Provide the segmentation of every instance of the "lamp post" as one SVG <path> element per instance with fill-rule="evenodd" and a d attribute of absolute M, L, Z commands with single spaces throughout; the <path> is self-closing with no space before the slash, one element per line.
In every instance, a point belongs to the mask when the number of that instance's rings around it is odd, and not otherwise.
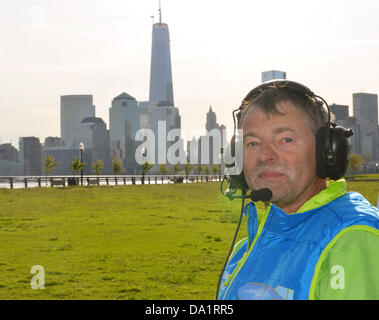
<path fill-rule="evenodd" d="M 141 163 L 141 167 L 142 175 L 141 184 L 144 184 L 144 177 L 145 175 L 143 167 L 143 163 Z M 146 157 L 146 153 L 147 149 L 146 148 L 142 148 L 141 151 L 141 155 L 142 157 Z"/>
<path fill-rule="evenodd" d="M 82 165 L 83 159 L 83 155 L 84 145 L 82 141 L 79 146 L 80 152 L 80 162 Z M 81 186 L 83 186 L 83 168 L 81 168 Z"/>
<path fill-rule="evenodd" d="M 379 163 L 376 163 L 376 173 L 378 173 Z"/>
<path fill-rule="evenodd" d="M 223 158 L 224 149 L 222 146 L 220 152 L 219 158 L 220 156 L 220 164 L 219 177 L 219 181 L 221 181 L 221 175 L 223 175 L 223 164 L 224 156 Z"/>

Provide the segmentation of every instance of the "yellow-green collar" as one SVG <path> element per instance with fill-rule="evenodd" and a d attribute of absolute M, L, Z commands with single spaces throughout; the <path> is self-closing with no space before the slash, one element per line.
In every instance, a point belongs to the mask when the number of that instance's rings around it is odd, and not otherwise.
<path fill-rule="evenodd" d="M 327 188 L 321 191 L 302 205 L 302 207 L 295 213 L 290 213 L 290 214 L 302 213 L 319 207 L 325 205 L 330 202 L 346 194 L 347 192 L 346 182 L 344 178 L 336 181 L 333 180 L 327 181 Z M 264 208 L 263 204 L 259 202 L 256 207 L 258 216 L 258 223 L 260 223 L 262 217 L 270 211 L 271 206 L 267 209 Z"/>
<path fill-rule="evenodd" d="M 327 188 L 323 190 L 306 202 L 303 205 L 296 213 L 300 213 L 308 211 L 317 208 L 326 204 L 346 194 L 347 192 L 346 183 L 345 179 L 341 179 L 337 181 L 333 180 L 327 181 Z"/>

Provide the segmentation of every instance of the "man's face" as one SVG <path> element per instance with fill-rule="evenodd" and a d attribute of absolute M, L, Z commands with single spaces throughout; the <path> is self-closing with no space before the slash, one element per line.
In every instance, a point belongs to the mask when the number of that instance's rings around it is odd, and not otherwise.
<path fill-rule="evenodd" d="M 248 111 L 243 121 L 243 132 L 244 140 L 243 145 L 244 173 L 246 181 L 251 189 L 269 188 L 273 194 L 272 202 L 282 208 L 298 203 L 298 207 L 312 196 L 319 179 L 316 174 L 315 140 L 314 135 L 307 122 L 304 112 L 289 101 L 277 103 L 277 109 L 284 115 L 273 114 L 268 117 L 264 112 L 254 106 Z"/>

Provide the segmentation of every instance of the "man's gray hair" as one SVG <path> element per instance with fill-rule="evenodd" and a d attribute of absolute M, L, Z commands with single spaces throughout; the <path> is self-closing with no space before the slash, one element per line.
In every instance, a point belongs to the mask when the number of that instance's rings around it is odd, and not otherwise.
<path fill-rule="evenodd" d="M 242 106 L 242 110 L 238 117 L 238 128 L 242 128 L 243 121 L 250 108 L 254 106 L 262 111 L 269 117 L 274 114 L 279 115 L 283 115 L 283 113 L 277 109 L 277 103 L 288 101 L 292 102 L 296 107 L 304 112 L 307 122 L 315 136 L 318 130 L 318 129 L 326 124 L 328 120 L 328 112 L 325 106 L 320 104 L 315 98 L 293 89 L 286 87 L 273 85 L 264 89 L 261 93 L 250 101 L 245 101 Z"/>

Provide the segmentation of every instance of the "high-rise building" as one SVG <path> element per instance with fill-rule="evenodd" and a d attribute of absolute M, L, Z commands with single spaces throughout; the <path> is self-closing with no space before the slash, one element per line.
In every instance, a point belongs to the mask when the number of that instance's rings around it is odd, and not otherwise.
<path fill-rule="evenodd" d="M 149 104 L 156 105 L 162 101 L 168 101 L 170 105 L 174 106 L 173 86 L 170 49 L 170 39 L 168 26 L 166 23 L 162 23 L 161 8 L 159 8 L 159 22 L 154 24 L 153 23 L 152 38 L 151 61 L 150 81 Z"/>
<path fill-rule="evenodd" d="M 216 114 L 212 109 L 211 105 L 208 112 L 206 115 L 206 124 L 207 136 L 203 137 L 200 140 L 200 152 L 203 157 L 203 162 L 204 160 L 204 153 L 207 153 L 207 157 L 205 159 L 206 164 L 213 164 L 217 162 L 218 160 L 214 158 L 214 149 L 218 142 L 214 139 L 218 139 L 218 137 L 217 133 L 219 133 L 220 127 L 219 129 L 219 124 L 217 123 L 217 119 Z M 219 132 L 212 132 L 212 130 L 216 130 Z M 212 134 L 216 134 L 216 137 L 212 135 Z M 220 137 L 221 139 L 221 134 Z"/>
<path fill-rule="evenodd" d="M 218 129 L 219 127 L 218 123 L 217 122 L 216 113 L 213 111 L 211 105 L 208 112 L 206 115 L 206 130 L 209 131 L 213 129 Z"/>
<path fill-rule="evenodd" d="M 22 176 L 24 171 L 23 162 L 19 161 L 3 160 L 0 159 L 0 176 Z"/>
<path fill-rule="evenodd" d="M 262 78 L 261 76 L 262 82 L 262 83 L 267 81 L 279 79 L 286 79 L 286 72 L 275 70 L 269 70 L 271 71 L 266 71 L 262 72 Z"/>
<path fill-rule="evenodd" d="M 351 117 L 349 116 L 346 120 L 343 126 L 346 128 L 349 128 L 353 130 L 352 142 L 351 151 L 352 153 L 357 154 L 361 154 L 361 135 L 360 126 L 355 117 Z"/>
<path fill-rule="evenodd" d="M 330 108 L 330 112 L 334 114 L 335 120 L 333 121 L 339 125 L 345 122 L 349 116 L 349 106 L 347 105 L 341 105 L 333 104 L 329 106 Z"/>
<path fill-rule="evenodd" d="M 7 143 L 3 144 L 0 144 L 0 160 L 18 161 L 19 159 L 19 154 L 18 150 L 14 147 L 13 147 L 11 143 Z"/>
<path fill-rule="evenodd" d="M 171 139 L 168 135 L 170 130 L 172 134 L 176 134 L 173 130 L 181 128 L 181 118 L 179 114 L 179 109 L 173 106 L 167 101 L 162 101 L 155 107 L 151 108 L 149 115 L 148 129 L 152 130 L 154 134 L 155 138 L 155 159 L 154 164 L 160 164 L 169 162 L 173 162 L 169 158 L 168 151 L 170 147 L 179 141 L 181 141 L 181 134 L 175 136 L 175 140 Z M 175 158 L 180 156 L 179 151 L 185 158 L 184 149 L 184 145 L 180 150 L 178 149 L 174 156 Z M 155 172 L 158 168 L 154 168 Z"/>
<path fill-rule="evenodd" d="M 377 141 L 376 137 L 378 124 L 378 98 L 377 94 L 363 93 L 353 93 L 353 114 L 360 126 L 361 152 L 360 152 L 364 157 L 369 159 L 372 161 L 377 158 L 376 151 L 376 145 Z"/>
<path fill-rule="evenodd" d="M 153 24 L 152 39 L 151 61 L 150 82 L 149 101 L 148 105 L 141 106 L 141 127 L 152 131 L 155 139 L 154 144 L 149 147 L 155 149 L 154 158 L 154 164 L 171 163 L 172 158 L 184 156 L 184 146 L 179 148 L 174 157 L 169 156 L 170 147 L 175 144 L 175 146 L 183 142 L 180 135 L 175 135 L 175 141 L 169 141 L 170 139 L 167 135 L 172 130 L 181 128 L 181 119 L 179 113 L 179 109 L 175 107 L 174 102 L 172 74 L 171 66 L 170 41 L 168 25 L 162 22 L 161 8 L 159 6 L 159 22 Z M 152 172 L 157 171 L 157 166 L 150 171 Z"/>
<path fill-rule="evenodd" d="M 80 126 L 86 127 L 91 133 L 91 137 L 85 144 L 83 141 L 85 148 L 83 154 L 83 161 L 89 164 L 98 160 L 103 160 L 103 169 L 102 173 L 111 174 L 112 172 L 111 167 L 109 147 L 109 132 L 103 119 L 96 117 L 87 117 L 82 120 Z M 84 173 L 89 174 L 94 173 L 90 165 L 85 167 Z"/>
<path fill-rule="evenodd" d="M 373 136 L 374 138 L 374 156 L 372 160 L 376 161 L 377 163 L 379 160 L 379 126 L 377 126 L 376 129 L 376 131 Z"/>
<path fill-rule="evenodd" d="M 10 144 L 12 143 L 6 143 L 4 144 L 0 144 L 0 176 L 15 176 L 22 175 L 23 173 L 23 164 L 19 159 L 19 153 L 17 149 Z"/>
<path fill-rule="evenodd" d="M 23 162 L 24 166 L 24 176 L 31 176 L 33 175 L 38 176 L 42 174 L 42 166 L 41 155 L 42 147 L 39 138 L 35 137 L 20 137 L 19 142 L 19 160 Z"/>
<path fill-rule="evenodd" d="M 199 158 L 198 160 L 199 155 L 198 148 L 198 140 L 193 135 L 192 139 L 187 141 L 186 151 L 187 161 L 188 162 L 192 164 L 196 164 L 196 166 L 199 162 Z"/>
<path fill-rule="evenodd" d="M 211 105 L 208 112 L 206 115 L 206 135 L 199 138 L 198 143 L 199 148 L 198 153 L 199 162 L 206 165 L 210 165 L 219 164 L 220 162 L 222 150 L 225 144 L 225 136 L 224 138 L 225 130 L 225 126 L 217 124 L 217 120 L 216 113 L 212 109 Z"/>
<path fill-rule="evenodd" d="M 59 175 L 71 175 L 73 174 L 70 167 L 70 163 L 74 160 L 75 157 L 80 157 L 80 151 L 78 146 L 74 147 L 56 146 L 53 144 L 48 144 L 44 143 L 46 144 L 42 147 L 42 155 L 41 159 L 42 171 L 44 174 L 44 161 L 47 156 L 53 157 L 57 164 L 56 168 L 51 172 L 50 176 Z M 88 164 L 84 170 L 90 165 Z"/>
<path fill-rule="evenodd" d="M 44 147 L 64 147 L 64 142 L 62 138 L 56 137 L 46 137 L 45 140 Z"/>
<path fill-rule="evenodd" d="M 135 159 L 136 141 L 135 137 L 137 131 L 141 128 L 140 109 L 135 98 L 124 92 L 113 99 L 112 106 L 109 110 L 109 114 L 110 128 L 109 132 L 110 142 L 110 151 L 112 158 L 115 157 L 119 159 L 123 165 L 126 173 L 136 173 L 136 164 Z"/>
<path fill-rule="evenodd" d="M 369 133 L 373 133 L 376 129 L 377 124 L 378 126 L 378 98 L 377 94 L 363 93 L 353 93 L 353 115 L 357 120 L 361 127 L 361 131 L 362 135 L 368 134 Z"/>
<path fill-rule="evenodd" d="M 373 132 L 372 134 L 368 134 L 364 135 L 361 136 L 361 154 L 362 154 L 364 158 L 368 159 L 368 161 L 372 161 L 375 160 L 375 135 Z"/>
<path fill-rule="evenodd" d="M 87 130 L 80 127 L 80 124 L 83 119 L 87 117 L 95 117 L 95 107 L 93 104 L 93 95 L 65 95 L 61 97 L 61 137 L 64 141 L 65 147 L 73 147 L 75 148 L 79 146 L 80 142 L 89 137 L 91 133 Z"/>

